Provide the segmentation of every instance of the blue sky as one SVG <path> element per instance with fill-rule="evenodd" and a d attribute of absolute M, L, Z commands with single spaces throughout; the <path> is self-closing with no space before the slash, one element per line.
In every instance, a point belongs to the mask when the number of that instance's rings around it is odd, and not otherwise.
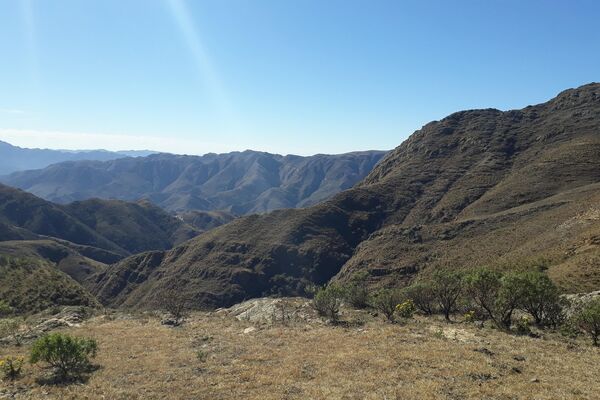
<path fill-rule="evenodd" d="M 600 80 L 600 1 L 527 1 L 227 0 L 59 0 L 0 0 L 0 139 L 28 147 L 70 148 L 149 149 L 191 154 L 251 149 L 288 154 L 338 153 L 356 150 L 393 148 L 426 123 L 462 109 L 490 107 L 512 109 L 545 101 L 564 89 Z"/>

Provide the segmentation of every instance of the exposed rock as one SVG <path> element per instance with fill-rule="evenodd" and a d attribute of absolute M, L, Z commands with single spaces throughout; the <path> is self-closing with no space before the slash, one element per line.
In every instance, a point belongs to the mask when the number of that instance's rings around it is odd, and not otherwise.
<path fill-rule="evenodd" d="M 297 322 L 321 323 L 321 320 L 310 304 L 310 301 L 304 298 L 257 298 L 240 303 L 235 305 L 230 308 L 220 310 L 219 313 L 230 315 L 241 321 L 246 321 L 255 324 L 267 324 Z"/>

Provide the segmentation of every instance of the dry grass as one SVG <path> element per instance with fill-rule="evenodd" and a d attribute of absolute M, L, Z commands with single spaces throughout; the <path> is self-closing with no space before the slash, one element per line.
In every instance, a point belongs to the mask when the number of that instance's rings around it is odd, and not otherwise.
<path fill-rule="evenodd" d="M 111 320 L 105 317 L 96 318 L 77 328 L 70 328 L 69 333 L 97 338 L 100 348 L 97 363 L 101 366 L 86 383 L 67 386 L 39 386 L 34 380 L 45 373 L 41 368 L 27 365 L 24 377 L 15 383 L 5 382 L 0 394 L 15 393 L 17 399 L 330 399 L 597 399 L 600 392 L 598 373 L 600 351 L 583 342 L 573 343 L 558 337 L 539 339 L 511 336 L 487 328 L 481 329 L 465 324 L 446 324 L 441 321 L 420 318 L 403 325 L 385 323 L 364 313 L 359 316 L 367 323 L 351 327 L 335 327 L 318 324 L 302 324 L 263 326 L 249 333 L 243 333 L 250 325 L 225 315 L 197 314 L 182 328 L 170 328 L 160 325 L 158 319 L 145 317 Z M 26 354 L 28 347 L 1 348 L 0 355 Z M 207 356 L 203 362 L 196 354 L 199 350 Z"/>

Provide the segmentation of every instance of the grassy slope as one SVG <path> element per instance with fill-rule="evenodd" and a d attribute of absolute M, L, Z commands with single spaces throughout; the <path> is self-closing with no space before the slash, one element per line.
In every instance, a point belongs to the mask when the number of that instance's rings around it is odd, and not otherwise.
<path fill-rule="evenodd" d="M 69 276 L 42 259 L 17 259 L 2 257 L 0 261 L 0 299 L 8 303 L 19 314 L 40 311 L 56 305 L 70 305 L 97 306 L 98 304 L 94 297 Z"/>
<path fill-rule="evenodd" d="M 101 366 L 85 385 L 59 386 L 38 386 L 33 378 L 44 373 L 39 367 L 26 366 L 24 379 L 8 384 L 4 391 L 19 393 L 17 398 L 40 399 L 208 399 L 212 400 L 240 398 L 247 399 L 432 399 L 595 399 L 600 391 L 600 382 L 597 378 L 597 366 L 600 361 L 600 349 L 593 348 L 586 342 L 574 342 L 554 336 L 541 339 L 512 336 L 489 329 L 479 329 L 467 324 L 446 324 L 433 319 L 417 319 L 405 325 L 388 324 L 366 314 L 352 314 L 351 318 L 366 320 L 366 325 L 347 328 L 298 323 L 260 327 L 252 333 L 242 333 L 250 325 L 227 316 L 212 314 L 197 314 L 183 327 L 176 329 L 161 326 L 156 318 L 149 317 L 114 319 L 99 317 L 78 328 L 69 328 L 68 333 L 97 338 L 100 350 L 96 362 Z M 27 346 L 17 348 L 0 348 L 0 356 L 26 354 Z M 199 349 L 206 354 L 206 361 L 199 361 L 196 354 Z M 481 349 L 490 350 L 486 355 Z"/>

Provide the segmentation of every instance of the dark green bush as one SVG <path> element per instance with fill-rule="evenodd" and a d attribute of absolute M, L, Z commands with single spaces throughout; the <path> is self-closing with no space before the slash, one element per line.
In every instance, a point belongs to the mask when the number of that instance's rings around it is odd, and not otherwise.
<path fill-rule="evenodd" d="M 313 306 L 321 316 L 328 317 L 333 321 L 337 321 L 339 317 L 339 310 L 345 295 L 344 290 L 336 284 L 331 284 L 318 290 L 315 294 L 312 303 Z"/>
<path fill-rule="evenodd" d="M 90 367 L 90 358 L 95 357 L 97 350 L 97 344 L 95 340 L 86 338 L 73 337 L 66 334 L 56 333 L 52 333 L 42 337 L 35 342 L 32 347 L 29 361 L 33 364 L 43 361 L 53 367 L 59 377 L 64 378 L 71 376 L 77 376 Z"/>

